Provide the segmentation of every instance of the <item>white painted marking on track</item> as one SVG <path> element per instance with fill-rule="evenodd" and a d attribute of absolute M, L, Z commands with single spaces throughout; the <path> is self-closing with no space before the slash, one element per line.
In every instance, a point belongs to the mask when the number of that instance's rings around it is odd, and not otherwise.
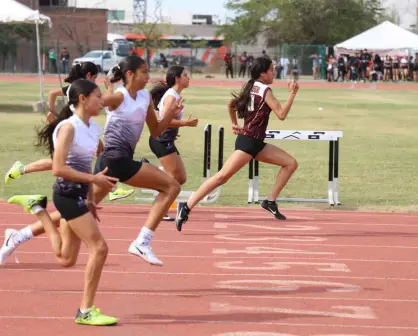
<path fill-rule="evenodd" d="M 346 318 L 366 320 L 369 319 L 378 319 L 370 307 L 362 306 L 332 306 L 331 308 L 336 311 L 322 311 L 295 309 L 272 307 L 236 306 L 225 303 L 211 303 L 211 311 L 226 313 L 235 311 L 244 312 L 271 313 L 298 315 L 323 316 L 327 317 Z"/>
<path fill-rule="evenodd" d="M 259 232 L 263 230 L 278 231 L 311 231 L 320 230 L 320 228 L 315 226 L 295 225 L 289 225 L 271 226 L 259 225 L 239 223 L 216 222 L 215 221 L 214 226 L 214 227 L 218 229 L 225 229 L 231 227 L 245 227 L 256 228 L 258 233 Z"/>
<path fill-rule="evenodd" d="M 267 215 L 264 213 L 257 216 L 258 215 L 242 215 L 218 213 L 214 215 L 215 218 L 220 219 L 246 219 L 250 218 L 255 219 L 261 219 L 259 220 L 266 219 L 272 219 L 272 215 Z M 289 219 L 302 220 L 313 220 L 316 218 L 311 217 L 307 217 L 294 215 L 289 214 L 288 220 Z"/>
<path fill-rule="evenodd" d="M 213 238 L 218 239 L 231 241 L 241 241 L 245 242 L 252 241 L 262 242 L 267 241 L 282 241 L 303 242 L 322 242 L 327 240 L 327 238 L 320 237 L 306 236 L 296 236 L 274 237 L 254 237 L 248 238 L 238 237 L 241 235 L 237 234 L 219 234 L 221 235 L 217 235 Z"/>
<path fill-rule="evenodd" d="M 321 252 L 293 249 L 278 248 L 267 246 L 251 246 L 241 250 L 234 250 L 218 248 L 214 248 L 212 251 L 213 254 L 297 254 L 318 255 L 335 255 L 335 252 Z"/>
<path fill-rule="evenodd" d="M 316 271 L 331 272 L 351 272 L 346 264 L 338 263 L 323 263 L 301 262 L 291 262 L 287 261 L 279 262 L 261 262 L 267 266 L 241 266 L 245 261 L 225 261 L 215 263 L 215 267 L 222 269 L 239 270 L 285 270 L 291 268 L 291 266 L 300 266 L 315 267 Z"/>
<path fill-rule="evenodd" d="M 279 292 L 284 291 L 296 291 L 303 287 L 311 288 L 314 287 L 317 291 L 319 287 L 323 287 L 325 291 L 330 292 L 346 293 L 351 292 L 358 292 L 362 290 L 362 287 L 355 285 L 336 282 L 316 281 L 294 280 L 224 280 L 222 281 L 218 281 L 216 285 L 217 288 L 240 290 L 263 291 L 275 291 Z"/>

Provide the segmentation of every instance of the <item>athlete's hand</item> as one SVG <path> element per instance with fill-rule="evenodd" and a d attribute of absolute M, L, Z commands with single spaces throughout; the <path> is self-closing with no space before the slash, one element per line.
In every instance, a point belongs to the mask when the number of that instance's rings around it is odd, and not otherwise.
<path fill-rule="evenodd" d="M 104 85 L 106 89 L 108 89 L 112 87 L 111 78 L 107 76 L 105 76 L 104 81 Z"/>
<path fill-rule="evenodd" d="M 184 107 L 183 105 L 184 101 L 183 97 L 178 100 L 173 102 L 173 103 L 170 107 L 170 115 L 171 113 L 175 116 L 176 116 L 181 112 Z"/>
<path fill-rule="evenodd" d="M 47 117 L 48 122 L 52 123 L 56 118 L 56 117 L 53 111 L 50 110 L 49 112 L 48 110 Z"/>
<path fill-rule="evenodd" d="M 232 125 L 232 130 L 233 134 L 237 135 L 240 134 L 240 133 L 242 129 L 242 128 L 235 124 Z"/>
<path fill-rule="evenodd" d="M 93 183 L 109 192 L 113 189 L 114 185 L 120 180 L 116 178 L 104 175 L 107 173 L 108 169 L 107 166 L 104 170 L 95 175 L 94 176 Z"/>
<path fill-rule="evenodd" d="M 293 80 L 288 82 L 288 87 L 289 93 L 294 94 L 292 95 L 296 95 L 299 89 L 299 84 L 295 81 Z"/>
<path fill-rule="evenodd" d="M 192 119 L 192 113 L 191 113 L 188 118 L 187 121 L 187 126 L 192 127 L 196 127 L 198 124 L 199 119 L 195 118 Z"/>
<path fill-rule="evenodd" d="M 94 218 L 99 222 L 100 222 L 100 219 L 98 215 L 97 210 L 101 209 L 101 207 L 99 207 L 92 201 L 88 200 L 87 202 L 87 206 L 89 209 Z"/>

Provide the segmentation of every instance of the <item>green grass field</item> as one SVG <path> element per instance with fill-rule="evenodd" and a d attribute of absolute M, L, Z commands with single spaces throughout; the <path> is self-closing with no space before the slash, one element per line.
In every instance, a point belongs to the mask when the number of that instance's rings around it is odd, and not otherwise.
<path fill-rule="evenodd" d="M 359 209 L 413 211 L 417 210 L 418 181 L 416 174 L 418 163 L 418 116 L 417 112 L 418 98 L 415 91 L 384 91 L 333 89 L 301 89 L 287 120 L 282 123 L 272 114 L 269 129 L 329 130 L 343 130 L 345 135 L 340 144 L 340 169 L 339 184 L 340 200 L 345 204 L 338 209 Z M 182 128 L 177 144 L 187 167 L 188 181 L 183 190 L 195 190 L 202 181 L 203 129 L 207 122 L 213 125 L 212 145 L 213 165 L 216 169 L 217 141 L 216 129 L 220 126 L 225 126 L 225 157 L 229 156 L 233 149 L 235 137 L 231 132 L 226 103 L 232 89 L 222 88 L 189 88 L 184 94 L 187 113 L 191 112 L 201 120 L 198 128 Z M 0 83 L 0 172 L 3 176 L 16 159 L 26 163 L 46 157 L 45 153 L 37 151 L 33 145 L 35 138 L 35 127 L 42 125 L 44 117 L 31 111 L 31 104 L 38 100 L 38 86 L 34 84 L 20 84 Z M 281 196 L 295 197 L 326 197 L 328 148 L 328 142 L 278 141 L 274 142 L 296 157 L 299 162 L 299 168 Z M 1 184 L 0 197 L 4 199 L 19 193 L 46 193 L 49 197 L 54 179 L 50 171 L 25 176 L 7 185 Z M 217 205 L 247 206 L 248 168 L 245 168 L 228 182 Z M 260 187 L 262 196 L 266 194 L 276 175 L 277 169 L 260 164 Z M 148 146 L 148 131 L 146 127 L 136 152 L 136 157 L 146 157 L 157 165 L 157 161 Z M 282 204 L 286 206 L 328 208 L 328 205 L 310 204 Z M 279 97 L 285 97 L 287 93 L 281 88 L 274 92 Z M 99 118 L 100 125 L 104 125 L 104 115 Z M 135 202 L 133 197 L 124 201 L 130 203 Z M 53 87 L 46 86 L 46 91 Z"/>

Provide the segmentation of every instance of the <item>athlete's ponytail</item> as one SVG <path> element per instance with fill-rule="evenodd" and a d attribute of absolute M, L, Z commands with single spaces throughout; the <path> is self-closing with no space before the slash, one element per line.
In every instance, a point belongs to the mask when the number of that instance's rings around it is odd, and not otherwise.
<path fill-rule="evenodd" d="M 269 69 L 273 61 L 265 57 L 260 57 L 254 60 L 251 70 L 251 78 L 245 85 L 239 94 L 234 93 L 232 94 L 234 98 L 233 103 L 237 112 L 238 118 L 242 119 L 246 117 L 249 113 L 248 109 L 251 99 L 251 92 L 255 82 L 260 77 L 262 73 L 266 73 Z"/>
<path fill-rule="evenodd" d="M 166 82 L 161 82 L 154 87 L 151 91 L 150 93 L 153 101 L 154 107 L 154 108 L 158 110 L 158 105 L 160 102 L 165 93 L 176 84 L 176 79 L 181 77 L 182 74 L 184 70 L 184 67 L 179 66 L 175 65 L 176 66 L 171 66 L 167 72 L 166 77 Z"/>
<path fill-rule="evenodd" d="M 67 78 L 64 79 L 64 82 L 71 83 L 78 79 L 86 79 L 86 78 L 89 73 L 91 77 L 96 76 L 98 73 L 98 69 L 96 65 L 94 63 L 90 62 L 82 62 L 84 63 L 79 63 L 72 67 L 72 68 Z"/>
<path fill-rule="evenodd" d="M 78 79 L 72 83 L 68 89 L 67 94 L 68 102 L 58 115 L 56 119 L 50 123 L 48 123 L 42 128 L 37 130 L 37 141 L 36 145 L 37 147 L 46 149 L 51 156 L 52 157 L 54 151 L 53 136 L 54 131 L 57 125 L 61 122 L 71 117 L 75 111 L 75 109 L 79 102 L 80 95 L 83 95 L 87 97 L 97 88 L 96 84 L 88 80 Z"/>

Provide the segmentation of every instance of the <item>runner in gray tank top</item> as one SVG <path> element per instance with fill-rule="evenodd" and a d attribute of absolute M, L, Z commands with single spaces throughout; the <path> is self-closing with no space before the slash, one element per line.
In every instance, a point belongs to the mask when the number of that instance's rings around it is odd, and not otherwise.
<path fill-rule="evenodd" d="M 104 137 L 104 149 L 99 169 L 108 168 L 108 175 L 118 178 L 122 182 L 133 187 L 150 189 L 160 191 L 150 210 L 149 215 L 136 240 L 133 241 L 129 248 L 129 252 L 142 258 L 153 265 L 163 266 L 163 262 L 156 257 L 151 247 L 151 242 L 153 235 L 159 224 L 180 191 L 180 184 L 170 176 L 149 163 L 134 160 L 135 149 L 142 134 L 143 128 L 146 122 L 152 136 L 158 137 L 166 130 L 172 120 L 182 109 L 182 99 L 175 101 L 168 107 L 164 118 L 157 120 L 150 94 L 145 88 L 149 78 L 149 71 L 148 66 L 144 60 L 136 56 L 129 56 L 112 69 L 113 74 L 112 83 L 122 80 L 124 84 L 117 88 L 114 93 L 110 85 L 108 92 L 104 96 L 104 106 L 108 107 L 109 114 Z M 100 200 L 107 195 L 107 190 L 96 189 L 96 200 Z"/>

